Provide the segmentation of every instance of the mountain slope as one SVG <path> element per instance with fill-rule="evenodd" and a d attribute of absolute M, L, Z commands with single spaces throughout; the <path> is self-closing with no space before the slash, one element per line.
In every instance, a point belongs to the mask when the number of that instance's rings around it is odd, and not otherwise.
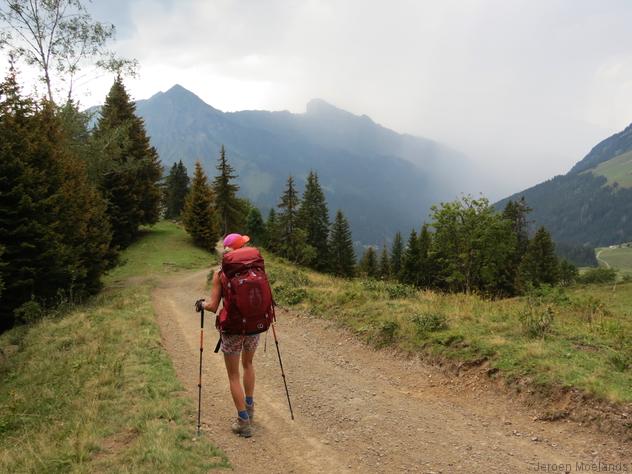
<path fill-rule="evenodd" d="M 632 240 L 632 168 L 632 124 L 624 130 L 604 140 L 597 145 L 565 175 L 559 176 L 518 193 L 498 203 L 497 207 L 503 207 L 508 199 L 515 199 L 524 196 L 533 211 L 531 216 L 537 225 L 544 225 L 549 229 L 556 241 L 597 246 L 602 246 Z"/>
<path fill-rule="evenodd" d="M 249 111 L 225 113 L 210 106 L 182 86 L 175 86 L 169 90 L 137 103 L 138 113 L 144 118 L 147 129 L 165 167 L 181 159 L 190 171 L 198 158 L 208 173 L 212 175 L 221 144 L 226 146 L 229 159 L 237 170 L 242 193 L 265 211 L 277 203 L 289 174 L 295 175 L 300 188 L 310 168 L 317 171 L 332 212 L 339 208 L 343 209 L 350 219 L 355 239 L 367 243 L 379 243 L 397 230 L 407 231 L 411 226 L 418 226 L 426 216 L 430 206 L 440 200 L 452 199 L 463 190 L 463 183 L 453 169 L 470 169 L 465 157 L 430 140 L 398 134 L 375 123 L 367 116 L 356 116 L 319 100 L 310 101 L 304 114 L 294 114 L 287 112 Z"/>

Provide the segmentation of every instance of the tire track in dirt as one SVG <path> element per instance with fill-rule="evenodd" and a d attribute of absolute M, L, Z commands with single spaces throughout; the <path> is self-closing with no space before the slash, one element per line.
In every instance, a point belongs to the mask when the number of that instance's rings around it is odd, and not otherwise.
<path fill-rule="evenodd" d="M 575 465 L 577 461 L 632 462 L 630 446 L 567 422 L 544 423 L 534 421 L 536 413 L 503 394 L 468 385 L 456 377 L 449 377 L 419 361 L 407 360 L 385 351 L 373 351 L 330 323 L 287 311 L 279 311 L 277 329 L 296 420 L 291 422 L 272 335 L 267 340 L 268 351 L 264 352 L 265 336 L 261 338 L 255 361 L 257 373 L 255 433 L 251 439 L 238 438 L 230 432 L 230 424 L 235 415 L 227 384 L 223 358 L 212 352 L 217 340 L 212 313 L 206 323 L 203 377 L 203 428 L 206 435 L 227 453 L 236 472 L 250 473 L 412 472 L 516 473 L 534 471 L 535 463 Z M 192 398 L 197 399 L 197 376 L 199 356 L 199 315 L 193 311 L 193 302 L 205 293 L 204 286 L 207 271 L 182 274 L 163 280 L 153 292 L 153 300 L 165 347 L 171 356 L 178 376 Z"/>

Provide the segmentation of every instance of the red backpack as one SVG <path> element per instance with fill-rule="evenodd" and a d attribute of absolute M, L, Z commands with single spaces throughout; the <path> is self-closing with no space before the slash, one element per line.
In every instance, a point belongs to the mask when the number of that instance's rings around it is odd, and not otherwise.
<path fill-rule="evenodd" d="M 223 307 L 218 316 L 216 323 L 219 330 L 226 334 L 243 334 L 248 335 L 260 333 L 266 331 L 275 319 L 274 304 L 271 290 L 267 276 L 265 272 L 264 260 L 257 248 L 249 247 L 244 247 L 227 253 L 223 256 L 220 277 L 222 285 Z"/>

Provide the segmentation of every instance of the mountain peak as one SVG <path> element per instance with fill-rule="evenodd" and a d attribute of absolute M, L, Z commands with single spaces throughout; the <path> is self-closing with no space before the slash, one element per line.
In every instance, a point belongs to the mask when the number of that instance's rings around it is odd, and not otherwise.
<path fill-rule="evenodd" d="M 202 102 L 202 99 L 194 93 L 179 84 L 175 84 L 163 94 L 169 96 L 178 97 L 182 98 L 183 97 L 194 98 Z"/>
<path fill-rule="evenodd" d="M 205 102 L 196 94 L 179 84 L 176 84 L 164 92 L 158 92 L 147 101 L 151 103 L 166 102 L 176 104 L 180 107 L 200 109 L 210 109 L 216 112 L 221 112 L 216 109 Z"/>
<path fill-rule="evenodd" d="M 306 113 L 311 114 L 333 113 L 338 112 L 345 112 L 322 99 L 318 98 L 314 98 L 309 101 L 306 106 Z"/>
<path fill-rule="evenodd" d="M 359 116 L 343 109 L 337 107 L 320 98 L 314 98 L 309 101 L 306 106 L 306 115 L 317 117 L 347 119 L 360 119 L 367 123 L 373 124 L 373 122 L 368 116 L 364 115 Z"/>

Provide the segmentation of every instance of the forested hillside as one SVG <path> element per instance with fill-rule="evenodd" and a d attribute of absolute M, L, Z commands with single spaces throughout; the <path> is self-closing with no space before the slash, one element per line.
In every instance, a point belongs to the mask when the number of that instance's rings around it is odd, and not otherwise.
<path fill-rule="evenodd" d="M 532 217 L 536 225 L 543 225 L 550 231 L 557 242 L 587 245 L 592 247 L 608 245 L 632 240 L 632 179 L 632 163 L 629 158 L 629 153 L 632 149 L 632 124 L 624 130 L 610 137 L 595 146 L 587 156 L 579 162 L 565 175 L 559 176 L 516 194 L 496 204 L 500 209 L 509 200 L 524 196 L 529 205 L 533 210 Z"/>

